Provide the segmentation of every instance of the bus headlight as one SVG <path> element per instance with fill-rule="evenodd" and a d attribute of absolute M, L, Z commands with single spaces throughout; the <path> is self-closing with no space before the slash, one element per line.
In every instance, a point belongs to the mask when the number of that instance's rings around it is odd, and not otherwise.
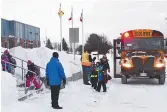
<path fill-rule="evenodd" d="M 127 68 L 131 68 L 133 66 L 129 63 L 124 63 L 121 65 Z"/>
<path fill-rule="evenodd" d="M 156 66 L 158 68 L 164 67 L 166 65 L 163 63 L 157 63 Z"/>

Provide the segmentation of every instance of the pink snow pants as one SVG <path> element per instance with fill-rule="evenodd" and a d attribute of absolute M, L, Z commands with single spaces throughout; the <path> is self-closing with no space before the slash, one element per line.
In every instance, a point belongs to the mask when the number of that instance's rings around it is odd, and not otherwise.
<path fill-rule="evenodd" d="M 26 87 L 29 87 L 30 85 L 31 80 L 32 82 L 38 90 L 40 88 L 40 84 L 38 83 L 37 78 L 34 77 L 36 76 L 30 76 L 26 78 Z"/>

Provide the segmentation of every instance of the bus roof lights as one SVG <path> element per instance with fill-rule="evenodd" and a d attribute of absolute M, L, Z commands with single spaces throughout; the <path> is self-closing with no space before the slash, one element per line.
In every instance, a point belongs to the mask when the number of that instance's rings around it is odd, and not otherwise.
<path fill-rule="evenodd" d="M 153 36 L 162 36 L 158 33 L 153 33 Z"/>
<path fill-rule="evenodd" d="M 129 37 L 129 33 L 127 31 L 124 35 L 125 38 L 128 38 Z"/>

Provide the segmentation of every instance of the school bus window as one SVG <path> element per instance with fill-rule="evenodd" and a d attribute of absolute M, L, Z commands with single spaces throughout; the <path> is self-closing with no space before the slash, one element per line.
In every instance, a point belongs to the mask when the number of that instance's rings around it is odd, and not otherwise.
<path fill-rule="evenodd" d="M 134 38 L 133 41 L 130 42 L 129 40 L 129 42 L 125 41 L 124 42 L 124 46 L 125 50 L 153 50 L 162 49 L 163 45 L 162 47 L 163 43 L 162 45 L 163 39 L 157 38 L 148 38 L 142 39 L 138 38 Z M 133 46 L 130 46 L 131 45 Z"/>

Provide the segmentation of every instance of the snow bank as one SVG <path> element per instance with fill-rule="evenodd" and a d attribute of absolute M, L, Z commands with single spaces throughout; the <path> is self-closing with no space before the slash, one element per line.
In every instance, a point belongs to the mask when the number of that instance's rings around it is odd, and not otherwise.
<path fill-rule="evenodd" d="M 46 65 L 49 61 L 52 56 L 52 53 L 56 51 L 57 52 L 59 53 L 59 57 L 60 61 L 62 64 L 65 70 L 65 73 L 67 77 L 73 76 L 72 75 L 72 74 L 80 71 L 81 70 L 81 66 L 79 57 L 76 57 L 76 58 L 75 62 L 73 59 L 73 55 L 69 54 L 68 54 L 65 52 L 60 52 L 55 50 L 51 50 L 45 47 L 36 48 L 32 49 L 25 49 L 19 46 L 20 47 L 16 47 L 9 50 L 9 51 L 13 56 L 17 57 L 26 61 L 31 60 L 36 64 L 44 68 L 46 67 Z M 16 74 L 20 74 L 22 72 L 20 68 L 17 67 L 16 70 Z M 21 66 L 22 64 L 22 62 L 21 61 L 16 59 L 17 65 Z M 45 70 L 41 70 L 42 76 L 46 75 L 45 74 Z M 23 64 L 24 68 L 28 68 L 27 67 L 26 63 Z M 4 48 L 1 48 L 2 52 Z"/>
<path fill-rule="evenodd" d="M 12 103 L 17 101 L 18 97 L 17 95 L 18 91 L 17 93 L 16 82 L 16 78 L 15 78 L 10 74 L 2 71 L 1 74 L 1 86 L 2 84 L 1 89 L 2 87 L 1 95 L 2 101 L 2 105 L 8 105 Z"/>
<path fill-rule="evenodd" d="M 42 109 L 40 111 L 40 106 L 36 104 L 30 104 L 23 102 L 18 102 L 18 97 L 17 95 L 18 91 L 16 87 L 16 78 L 15 78 L 10 74 L 6 72 L 1 71 L 1 86 L 2 84 L 1 89 L 2 87 L 1 92 L 1 98 L 2 98 L 1 102 L 1 106 L 2 112 L 24 112 L 22 111 L 27 112 L 34 112 L 36 108 L 41 112 L 46 112 L 46 110 Z"/>
<path fill-rule="evenodd" d="M 5 48 L 1 47 L 1 52 L 3 52 L 8 48 Z"/>

